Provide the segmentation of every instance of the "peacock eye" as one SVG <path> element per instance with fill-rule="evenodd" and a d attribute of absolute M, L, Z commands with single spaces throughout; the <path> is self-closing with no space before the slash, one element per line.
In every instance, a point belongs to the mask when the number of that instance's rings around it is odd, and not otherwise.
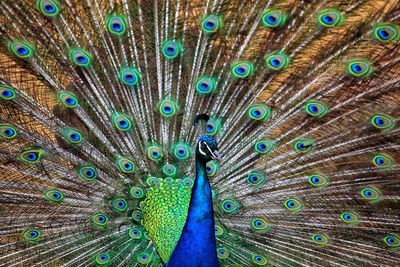
<path fill-rule="evenodd" d="M 191 153 L 189 145 L 188 145 L 184 143 L 179 143 L 174 145 L 173 144 L 172 150 L 175 157 L 179 160 L 185 160 L 189 158 Z"/>
<path fill-rule="evenodd" d="M 16 98 L 16 94 L 15 89 L 5 85 L 1 85 L 0 83 L 0 100 L 14 100 Z"/>
<path fill-rule="evenodd" d="M 382 23 L 375 25 L 375 26 L 373 30 L 373 37 L 380 42 L 385 43 L 387 43 L 398 39 L 399 35 L 397 27 L 393 24 L 389 23 Z"/>
<path fill-rule="evenodd" d="M 263 154 L 268 154 L 272 151 L 275 146 L 275 141 L 270 139 L 263 139 L 258 141 L 257 141 L 254 146 L 254 150 L 258 153 Z"/>
<path fill-rule="evenodd" d="M 218 162 L 214 160 L 212 160 L 206 163 L 206 172 L 209 177 L 212 177 L 216 175 L 218 171 L 218 166 L 219 168 Z"/>
<path fill-rule="evenodd" d="M 143 235 L 143 234 L 142 230 L 136 227 L 135 227 L 131 229 L 130 229 L 128 233 L 130 238 L 135 239 L 140 239 Z"/>
<path fill-rule="evenodd" d="M 203 18 L 201 24 L 202 31 L 206 34 L 212 34 L 216 32 L 220 29 L 221 25 L 221 21 L 219 17 L 212 15 L 208 15 Z"/>
<path fill-rule="evenodd" d="M 131 130 L 132 126 L 132 120 L 127 115 L 120 112 L 114 112 L 111 119 L 114 126 L 119 130 L 123 132 L 127 132 L 127 131 Z"/>
<path fill-rule="evenodd" d="M 295 213 L 300 212 L 303 208 L 303 204 L 299 199 L 295 198 L 288 198 L 284 203 L 285 208 L 289 210 L 291 212 Z"/>
<path fill-rule="evenodd" d="M 78 48 L 74 48 L 69 51 L 69 57 L 71 62 L 76 65 L 82 67 L 87 67 L 91 66 L 92 62 L 92 58 L 90 54 L 86 51 L 84 49 Z"/>
<path fill-rule="evenodd" d="M 96 264 L 101 265 L 99 266 L 106 265 L 110 262 L 110 258 L 109 254 L 105 253 L 102 253 L 98 254 L 95 258 L 95 260 Z"/>
<path fill-rule="evenodd" d="M 183 49 L 182 44 L 176 41 L 173 41 L 169 40 L 171 41 L 166 41 L 162 46 L 162 54 L 168 59 L 172 59 L 177 57 L 181 54 Z"/>
<path fill-rule="evenodd" d="M 126 210 L 127 206 L 127 203 L 125 199 L 118 197 L 116 198 L 115 198 L 111 201 L 111 205 L 114 210 L 118 212 L 122 212 Z"/>
<path fill-rule="evenodd" d="M 144 265 L 148 264 L 151 260 L 151 255 L 147 253 L 143 252 L 136 254 L 136 259 L 140 264 Z"/>
<path fill-rule="evenodd" d="M 126 21 L 124 17 L 120 16 L 109 16 L 107 19 L 107 28 L 110 33 L 116 36 L 120 36 L 124 35 L 127 31 Z"/>
<path fill-rule="evenodd" d="M 166 176 L 171 177 L 175 176 L 177 173 L 177 169 L 175 165 L 171 164 L 167 164 L 169 163 L 165 164 L 162 168 L 162 171 Z"/>
<path fill-rule="evenodd" d="M 178 108 L 177 104 L 173 101 L 169 99 L 163 99 L 159 105 L 159 110 L 162 116 L 166 118 L 169 118 L 173 116 L 177 113 L 178 109 Z"/>
<path fill-rule="evenodd" d="M 246 179 L 247 183 L 254 186 L 258 186 L 263 185 L 266 181 L 266 174 L 262 172 L 258 171 L 251 171 L 247 177 Z"/>
<path fill-rule="evenodd" d="M 351 59 L 347 64 L 347 70 L 348 74 L 352 76 L 357 78 L 361 78 L 368 77 L 373 71 L 373 67 L 371 63 L 369 61 L 361 59 Z"/>
<path fill-rule="evenodd" d="M 134 86 L 138 85 L 141 80 L 141 76 L 137 68 L 133 67 L 124 67 L 118 74 L 119 78 L 123 84 L 127 85 L 128 86 Z"/>
<path fill-rule="evenodd" d="M 93 180 L 97 178 L 98 174 L 95 168 L 89 165 L 83 165 L 78 168 L 78 175 L 82 178 L 88 181 L 89 181 Z"/>
<path fill-rule="evenodd" d="M 254 69 L 254 65 L 252 63 L 248 62 L 235 62 L 231 67 L 231 71 L 234 76 L 234 77 L 239 78 L 241 79 L 250 77 L 253 73 Z"/>
<path fill-rule="evenodd" d="M 345 211 L 340 216 L 341 220 L 346 223 L 349 224 L 354 225 L 359 223 L 359 218 L 358 214 L 357 214 L 353 212 Z"/>
<path fill-rule="evenodd" d="M 147 150 L 147 154 L 149 158 L 150 159 L 154 161 L 158 161 L 162 159 L 163 157 L 163 153 L 160 147 L 159 147 L 155 145 L 150 145 Z"/>
<path fill-rule="evenodd" d="M 76 95 L 71 92 L 66 91 L 62 91 L 57 93 L 57 98 L 62 105 L 69 108 L 74 108 L 78 106 L 79 104 L 78 100 L 76 96 Z"/>
<path fill-rule="evenodd" d="M 44 191 L 44 196 L 50 201 L 57 203 L 61 202 L 63 200 L 64 196 L 61 191 L 54 189 L 53 190 L 49 190 L 45 192 Z"/>
<path fill-rule="evenodd" d="M 96 213 L 98 214 L 93 215 L 92 220 L 93 223 L 98 226 L 105 226 L 108 222 L 109 218 L 104 214 L 100 213 Z"/>
<path fill-rule="evenodd" d="M 28 149 L 23 149 L 21 153 L 19 154 L 18 158 L 24 162 L 26 163 L 33 164 L 37 163 L 43 159 L 45 155 L 45 151 L 39 148 L 26 148 Z"/>
<path fill-rule="evenodd" d="M 283 52 L 281 51 L 274 51 L 273 53 L 266 55 L 265 59 L 267 66 L 267 68 L 275 71 L 279 71 L 285 68 L 289 65 L 290 61 L 289 57 Z"/>
<path fill-rule="evenodd" d="M 215 235 L 218 237 L 224 237 L 226 234 L 226 230 L 220 225 L 215 225 Z"/>
<path fill-rule="evenodd" d="M 269 224 L 265 218 L 254 218 L 250 223 L 250 227 L 252 231 L 260 233 L 266 233 L 269 229 L 271 225 Z"/>
<path fill-rule="evenodd" d="M 385 130 L 392 129 L 395 127 L 395 123 L 393 118 L 387 115 L 379 114 L 377 114 L 373 116 L 370 121 L 372 125 L 378 129 Z"/>
<path fill-rule="evenodd" d="M 129 159 L 124 157 L 117 158 L 116 165 L 121 172 L 126 173 L 134 173 L 135 171 L 135 166 L 132 160 Z"/>
<path fill-rule="evenodd" d="M 143 216 L 142 212 L 139 210 L 134 210 L 132 213 L 131 218 L 132 216 L 132 219 L 138 222 L 140 222 L 142 220 Z"/>
<path fill-rule="evenodd" d="M 259 266 L 263 266 L 267 265 L 268 261 L 269 260 L 265 257 L 261 255 L 255 254 L 256 255 L 252 255 L 252 261 L 255 265 Z"/>
<path fill-rule="evenodd" d="M 309 139 L 299 139 L 294 142 L 293 146 L 295 150 L 302 153 L 306 153 L 309 152 L 314 144 L 313 140 Z"/>
<path fill-rule="evenodd" d="M 3 139 L 11 139 L 16 137 L 17 135 L 17 131 L 15 127 L 9 124 L 0 124 L 0 138 Z"/>
<path fill-rule="evenodd" d="M 249 107 L 247 112 L 248 116 L 251 120 L 262 121 L 268 120 L 270 118 L 271 114 L 271 108 L 263 104 L 254 104 Z"/>
<path fill-rule="evenodd" d="M 15 56 L 19 58 L 26 59 L 30 58 L 34 55 L 35 49 L 33 45 L 25 41 L 14 40 L 9 42 L 8 46 L 10 50 Z"/>
<path fill-rule="evenodd" d="M 28 243 L 34 243 L 38 241 L 41 238 L 42 234 L 39 230 L 35 229 L 27 229 L 22 232 L 21 236 L 24 241 Z"/>
<path fill-rule="evenodd" d="M 309 176 L 308 175 L 307 182 L 310 184 L 318 188 L 323 188 L 327 186 L 328 184 L 328 178 L 325 176 L 321 174 L 313 174 Z"/>
<path fill-rule="evenodd" d="M 224 213 L 229 214 L 233 214 L 237 213 L 240 207 L 239 203 L 236 199 L 232 198 L 226 198 L 228 199 L 224 199 L 221 203 L 221 208 Z"/>
<path fill-rule="evenodd" d="M 379 202 L 381 200 L 382 194 L 377 188 L 369 187 L 365 187 L 360 190 L 360 192 L 361 196 L 372 204 Z"/>
<path fill-rule="evenodd" d="M 230 254 L 229 250 L 224 247 L 221 246 L 217 248 L 217 257 L 222 260 L 226 259 L 228 258 Z"/>
<path fill-rule="evenodd" d="M 333 27 L 338 26 L 343 22 L 344 18 L 340 11 L 336 9 L 328 8 L 329 9 L 324 9 L 320 11 L 317 15 L 317 20 L 318 24 L 324 27 Z"/>
<path fill-rule="evenodd" d="M 221 128 L 221 120 L 220 118 L 212 117 L 207 121 L 206 128 L 206 133 L 209 135 L 214 136 L 218 134 L 220 132 Z M 206 149 L 206 147 L 203 148 Z"/>
<path fill-rule="evenodd" d="M 328 111 L 328 107 L 325 103 L 315 100 L 311 100 L 307 102 L 305 106 L 305 112 L 309 115 L 313 117 L 320 118 L 324 116 Z"/>
<path fill-rule="evenodd" d="M 328 244 L 329 240 L 327 236 L 324 234 L 313 234 L 315 235 L 311 235 L 311 239 L 314 243 L 315 244 L 319 246 L 323 246 Z"/>
<path fill-rule="evenodd" d="M 37 0 L 36 3 L 36 9 L 40 11 L 44 16 L 50 17 L 54 17 L 58 15 L 60 13 L 61 9 L 61 5 L 59 1 L 57 0 Z"/>
<path fill-rule="evenodd" d="M 139 187 L 131 187 L 129 191 L 130 194 L 133 198 L 140 199 L 145 197 L 145 193 L 143 189 Z"/>
<path fill-rule="evenodd" d="M 280 27 L 280 26 L 284 25 L 285 22 L 287 18 L 287 15 L 283 13 L 279 10 L 273 9 L 265 9 L 262 15 L 262 22 L 265 27 L 272 28 Z"/>
<path fill-rule="evenodd" d="M 196 92 L 201 95 L 208 95 L 216 91 L 216 82 L 214 78 L 213 77 L 209 77 L 203 76 L 205 77 L 200 77 L 196 82 L 195 84 Z"/>
<path fill-rule="evenodd" d="M 194 180 L 192 179 L 193 178 L 187 177 L 183 179 L 183 185 L 189 188 L 193 188 L 192 187 L 194 183 Z"/>
<path fill-rule="evenodd" d="M 66 128 L 62 130 L 62 134 L 65 140 L 69 143 L 75 144 L 79 144 L 83 142 L 83 138 L 81 133 L 77 130 L 72 128 Z"/>
<path fill-rule="evenodd" d="M 388 169 L 392 168 L 393 164 L 393 159 L 387 155 L 386 155 L 379 154 L 375 155 L 372 161 L 376 167 L 384 169 Z"/>
<path fill-rule="evenodd" d="M 386 236 L 385 236 L 383 240 L 385 244 L 391 248 L 398 249 L 400 248 L 400 237 L 398 235 L 390 234 Z"/>

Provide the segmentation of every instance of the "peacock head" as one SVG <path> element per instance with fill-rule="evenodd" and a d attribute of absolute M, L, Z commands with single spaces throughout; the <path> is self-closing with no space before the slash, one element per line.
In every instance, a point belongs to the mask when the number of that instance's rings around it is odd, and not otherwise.
<path fill-rule="evenodd" d="M 208 135 L 202 135 L 199 139 L 198 143 L 196 147 L 196 157 L 201 160 L 205 162 L 206 162 L 210 161 L 214 159 L 220 161 L 221 157 L 218 151 L 218 147 L 216 139 L 212 136 Z"/>

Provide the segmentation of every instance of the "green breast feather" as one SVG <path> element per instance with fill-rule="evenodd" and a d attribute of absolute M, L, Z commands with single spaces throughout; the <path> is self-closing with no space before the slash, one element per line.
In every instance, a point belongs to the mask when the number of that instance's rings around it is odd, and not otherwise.
<path fill-rule="evenodd" d="M 181 233 L 186 221 L 190 201 L 191 189 L 193 185 L 193 181 L 191 178 L 177 179 L 169 178 L 161 179 L 150 177 L 147 182 L 151 187 L 147 190 L 145 199 L 141 204 L 143 214 L 143 218 L 142 222 L 150 237 L 154 242 L 158 252 L 163 261 L 167 262 L 180 237 Z"/>

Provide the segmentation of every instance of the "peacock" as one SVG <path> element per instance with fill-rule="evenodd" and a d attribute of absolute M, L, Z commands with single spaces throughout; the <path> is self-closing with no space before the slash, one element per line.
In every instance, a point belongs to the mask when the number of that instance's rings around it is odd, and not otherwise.
<path fill-rule="evenodd" d="M 400 266 L 400 0 L 394 0 L 116 0 L 1 0 L 0 6 L 0 266 L 152 266 L 156 267 L 325 266 Z"/>

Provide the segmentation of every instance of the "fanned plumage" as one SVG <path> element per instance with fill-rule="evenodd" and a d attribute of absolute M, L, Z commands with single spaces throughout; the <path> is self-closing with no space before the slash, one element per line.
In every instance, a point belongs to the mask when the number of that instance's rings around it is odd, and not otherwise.
<path fill-rule="evenodd" d="M 400 261 L 400 167 L 400 131 L 398 125 L 400 114 L 400 4 L 398 0 L 290 1 L 92 0 L 2 0 L 0 7 L 0 266 L 162 266 L 167 263 L 184 229 L 196 176 L 195 165 L 199 136 L 203 134 L 217 139 L 222 161 L 208 161 L 205 168 L 212 190 L 217 255 L 221 266 L 397 266 Z"/>

